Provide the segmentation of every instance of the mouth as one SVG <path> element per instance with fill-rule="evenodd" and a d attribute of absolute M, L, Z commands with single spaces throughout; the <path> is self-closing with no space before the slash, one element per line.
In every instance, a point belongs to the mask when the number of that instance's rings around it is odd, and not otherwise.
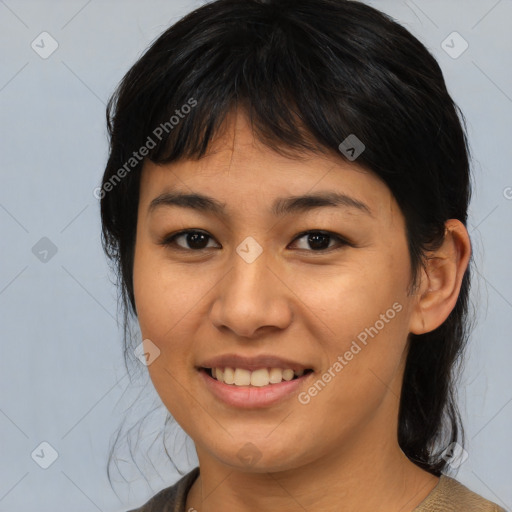
<path fill-rule="evenodd" d="M 264 408 L 280 404 L 293 404 L 292 398 L 309 385 L 317 371 L 311 363 L 307 364 L 276 354 L 245 355 L 233 353 L 225 353 L 201 361 L 195 367 L 202 383 L 209 394 L 223 405 L 240 409 Z"/>
<path fill-rule="evenodd" d="M 265 368 L 257 368 L 252 371 L 244 368 L 220 367 L 199 367 L 198 372 L 206 388 L 214 397 L 225 405 L 239 409 L 259 409 L 269 407 L 289 399 L 299 392 L 301 388 L 306 387 L 310 377 L 314 374 L 313 369 Z"/>
<path fill-rule="evenodd" d="M 211 378 L 221 383 L 232 386 L 243 387 L 262 387 L 276 385 L 285 382 L 296 380 L 312 372 L 312 369 L 296 370 L 288 368 L 262 368 L 251 371 L 243 368 L 220 367 L 212 368 L 201 367 L 200 370 L 207 374 Z"/>

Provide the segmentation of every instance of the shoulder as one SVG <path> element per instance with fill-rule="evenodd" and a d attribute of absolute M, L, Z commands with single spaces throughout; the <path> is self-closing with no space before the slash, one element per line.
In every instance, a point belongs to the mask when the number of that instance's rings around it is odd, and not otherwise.
<path fill-rule="evenodd" d="M 437 485 L 426 498 L 413 512 L 506 512 L 505 509 L 475 493 L 453 478 L 442 474 Z"/>
<path fill-rule="evenodd" d="M 146 503 L 140 507 L 128 512 L 185 512 L 186 500 L 188 491 L 199 474 L 199 468 L 198 466 L 184 476 L 177 482 L 173 485 L 159 492 Z"/>

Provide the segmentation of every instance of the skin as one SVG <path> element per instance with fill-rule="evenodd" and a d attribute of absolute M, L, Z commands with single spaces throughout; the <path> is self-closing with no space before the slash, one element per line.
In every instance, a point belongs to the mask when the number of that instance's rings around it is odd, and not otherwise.
<path fill-rule="evenodd" d="M 333 153 L 292 158 L 280 155 L 257 140 L 243 112 L 229 114 L 223 131 L 202 160 L 159 165 L 147 161 L 142 172 L 133 276 L 137 311 L 143 339 L 150 339 L 161 353 L 148 367 L 152 381 L 168 411 L 195 442 L 201 473 L 188 494 L 186 506 L 199 512 L 280 510 L 285 511 L 310 510 L 339 511 L 341 502 L 345 511 L 411 511 L 432 491 L 439 479 L 411 463 L 399 447 L 396 434 L 399 402 L 409 332 L 422 334 L 438 327 L 453 310 L 470 254 L 470 244 L 466 228 L 457 220 L 448 220 L 444 245 L 431 256 L 414 293 L 410 293 L 411 271 L 403 216 L 389 189 L 375 174 Z M 295 395 L 272 407 L 242 410 L 223 404 L 208 391 L 195 367 L 205 359 L 230 352 L 251 356 L 265 353 L 294 359 L 316 370 L 315 381 L 349 349 L 356 336 L 377 321 L 396 302 L 403 307 L 306 406 Z M 331 190 L 352 196 L 370 207 L 371 215 L 352 207 L 321 207 L 279 218 L 269 212 L 275 198 Z M 169 190 L 206 194 L 226 204 L 225 218 L 177 206 L 162 206 L 148 213 L 151 200 Z M 188 228 L 207 232 L 208 248 L 194 251 L 182 236 L 173 248 L 159 243 L 167 236 Z M 326 240 L 332 250 L 316 251 L 300 233 L 307 230 L 326 230 L 348 239 L 352 245 L 339 245 L 334 237 Z M 264 249 L 261 255 L 249 265 L 234 250 L 249 235 Z M 261 458 L 250 467 L 238 457 L 238 452 L 250 440 Z"/>

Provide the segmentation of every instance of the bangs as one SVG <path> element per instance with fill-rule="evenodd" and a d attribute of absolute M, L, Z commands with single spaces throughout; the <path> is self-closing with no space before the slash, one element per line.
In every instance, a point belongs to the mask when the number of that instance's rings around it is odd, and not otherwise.
<path fill-rule="evenodd" d="M 127 74 L 108 106 L 108 124 L 113 148 L 124 150 L 125 158 L 142 147 L 147 147 L 147 158 L 156 163 L 166 163 L 181 159 L 196 159 L 204 156 L 212 140 L 219 134 L 228 113 L 241 109 L 246 113 L 258 139 L 269 147 L 287 156 L 303 152 L 325 153 L 327 149 L 338 153 L 338 146 L 349 135 L 354 134 L 363 141 L 378 141 L 384 120 L 389 119 L 390 112 L 403 110 L 402 98 L 393 91 L 389 74 L 377 65 L 370 66 L 341 46 L 333 47 L 332 40 L 299 19 L 294 21 L 292 12 L 285 21 L 271 17 L 276 14 L 269 6 L 267 16 L 263 16 L 260 5 L 257 15 L 243 17 L 232 11 L 230 20 L 220 20 L 218 26 L 195 24 L 195 30 L 183 39 L 181 25 L 187 23 L 187 16 L 161 36 Z M 383 102 L 374 94 L 372 82 L 379 83 L 379 94 L 389 90 L 387 101 Z M 371 148 L 358 162 L 371 164 L 373 152 Z M 385 127 L 388 137 L 394 128 L 389 124 Z"/>

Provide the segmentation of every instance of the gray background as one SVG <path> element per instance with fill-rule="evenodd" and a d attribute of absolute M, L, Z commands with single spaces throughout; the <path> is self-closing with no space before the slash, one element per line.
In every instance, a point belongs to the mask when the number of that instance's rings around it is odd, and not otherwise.
<path fill-rule="evenodd" d="M 122 463 L 122 473 L 114 476 L 116 495 L 109 485 L 105 468 L 112 437 L 128 411 L 128 426 L 160 403 L 153 389 L 142 381 L 131 386 L 122 362 L 121 335 L 116 322 L 116 293 L 100 244 L 99 205 L 92 192 L 98 185 L 106 160 L 105 103 L 119 80 L 145 48 L 168 25 L 201 3 L 197 1 L 45 1 L 0 0 L 0 105 L 2 125 L 0 144 L 0 217 L 1 235 L 0 302 L 2 353 L 0 360 L 0 511 L 122 511 L 139 504 L 160 489 L 176 481 L 179 475 L 163 458 L 139 464 L 148 473 L 148 484 L 128 462 Z M 423 41 L 441 63 L 452 96 L 466 114 L 474 160 L 475 193 L 471 208 L 470 229 L 477 268 L 472 296 L 479 319 L 471 340 L 460 396 L 468 438 L 468 458 L 460 467 L 456 478 L 474 490 L 512 511 L 512 399 L 511 372 L 512 286 L 511 251 L 512 202 L 511 147 L 512 82 L 511 49 L 512 4 L 510 0 L 390 1 L 369 2 L 397 19 Z M 176 455 L 184 472 L 196 464 L 193 446 L 178 429 Z M 455 30 L 470 44 L 467 50 L 454 59 L 440 45 Z M 160 407 L 143 430 L 143 442 L 151 444 L 166 414 Z M 47 52 L 52 42 L 39 36 L 45 30 L 58 42 L 58 49 L 45 60 L 31 48 L 32 41 Z M 48 470 L 37 465 L 51 460 L 51 450 L 39 443 L 48 442 L 59 454 Z M 461 51 L 463 41 L 452 37 L 446 41 L 452 53 Z M 153 446 L 154 454 L 164 452 L 158 441 Z"/>

